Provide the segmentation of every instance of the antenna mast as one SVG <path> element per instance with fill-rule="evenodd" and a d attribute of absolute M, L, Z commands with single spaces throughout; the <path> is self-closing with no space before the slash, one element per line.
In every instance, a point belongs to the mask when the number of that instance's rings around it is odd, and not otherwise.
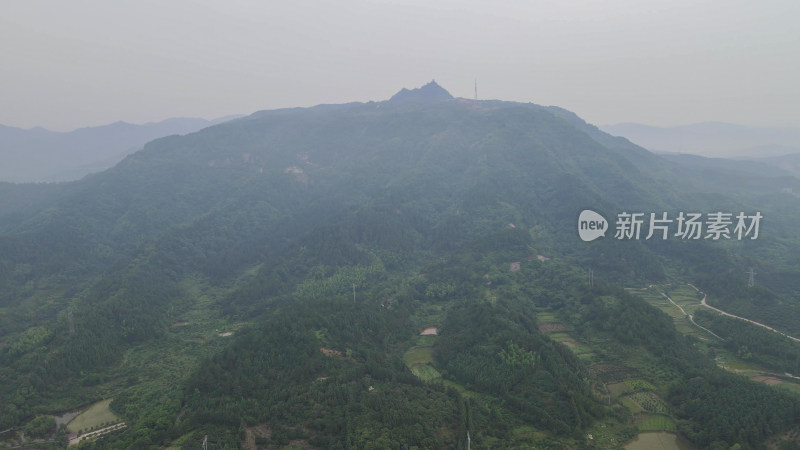
<path fill-rule="evenodd" d="M 477 78 L 475 78 L 474 90 L 474 94 L 475 100 L 478 100 L 477 82 Z"/>

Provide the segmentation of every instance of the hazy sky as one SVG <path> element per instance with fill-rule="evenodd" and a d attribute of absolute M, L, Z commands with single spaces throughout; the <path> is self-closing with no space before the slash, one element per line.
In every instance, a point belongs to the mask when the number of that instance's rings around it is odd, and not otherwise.
<path fill-rule="evenodd" d="M 455 96 L 472 97 L 474 79 L 478 80 L 479 97 L 562 106 L 597 125 L 631 121 L 664 126 L 707 121 L 721 121 L 760 126 L 779 125 L 800 126 L 800 1 L 598 0 L 395 0 L 227 0 L 223 1 L 149 0 L 23 0 L 2 2 L 0 17 L 0 124 L 29 128 L 38 125 L 59 131 L 122 120 L 138 124 L 177 116 L 212 117 L 283 107 L 387 99 L 402 87 L 416 87 L 435 79 Z"/>

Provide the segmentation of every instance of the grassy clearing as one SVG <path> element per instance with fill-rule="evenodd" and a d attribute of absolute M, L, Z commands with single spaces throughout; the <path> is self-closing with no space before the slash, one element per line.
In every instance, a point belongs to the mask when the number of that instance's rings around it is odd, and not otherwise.
<path fill-rule="evenodd" d="M 87 431 L 92 428 L 96 428 L 108 422 L 114 423 L 120 421 L 119 417 L 112 412 L 109 407 L 112 399 L 107 399 L 94 404 L 87 410 L 70 421 L 66 428 L 71 432 L 77 432 L 81 430 Z"/>
<path fill-rule="evenodd" d="M 623 394 L 631 392 L 631 388 L 625 382 L 616 383 L 608 384 L 607 387 L 611 393 L 613 397 L 618 397 Z"/>
<path fill-rule="evenodd" d="M 669 293 L 670 297 L 679 304 L 683 301 L 690 303 L 699 303 L 702 298 L 698 291 L 693 288 L 687 284 L 674 285 L 674 286 L 670 288 Z"/>
<path fill-rule="evenodd" d="M 428 364 L 422 365 L 416 365 L 411 367 L 412 373 L 423 381 L 430 382 L 436 379 L 441 378 L 441 374 L 434 368 Z"/>
<path fill-rule="evenodd" d="M 420 347 L 429 347 L 433 345 L 436 339 L 436 336 L 430 335 L 426 335 L 422 336 L 422 335 L 417 337 L 416 341 L 416 345 Z"/>
<path fill-rule="evenodd" d="M 403 360 L 410 369 L 413 365 L 429 364 L 433 362 L 433 347 L 413 347 L 404 354 Z"/>
<path fill-rule="evenodd" d="M 567 343 L 574 345 L 580 345 L 573 338 L 566 333 L 562 332 L 554 333 L 549 334 L 549 338 L 556 342 Z"/>
<path fill-rule="evenodd" d="M 640 431 L 657 431 L 661 430 L 668 431 L 676 431 L 677 428 L 673 420 L 668 416 L 661 414 L 653 414 L 646 413 L 640 414 L 636 417 L 637 426 Z"/>
<path fill-rule="evenodd" d="M 540 322 L 557 322 L 559 321 L 555 314 L 550 312 L 537 312 L 536 317 L 537 321 Z"/>
<path fill-rule="evenodd" d="M 787 382 L 785 381 L 777 385 L 779 388 L 788 390 L 797 394 L 800 394 L 800 385 L 797 384 L 792 382 Z"/>
<path fill-rule="evenodd" d="M 412 372 L 412 373 L 423 381 L 428 382 L 441 378 L 441 374 L 432 366 L 433 360 L 433 348 L 429 346 L 423 347 L 413 347 L 404 354 L 403 359 L 406 365 Z"/>
<path fill-rule="evenodd" d="M 591 348 L 579 342 L 566 333 L 562 332 L 556 332 L 548 335 L 553 341 L 561 343 L 565 345 L 578 357 L 584 359 L 590 359 L 597 355 L 591 350 Z"/>
<path fill-rule="evenodd" d="M 620 399 L 620 403 L 627 408 L 630 412 L 634 414 L 643 412 L 644 411 L 640 406 L 633 402 L 630 398 L 626 396 L 627 397 L 621 397 Z"/>
<path fill-rule="evenodd" d="M 669 304 L 668 300 L 661 294 L 663 291 L 660 287 L 656 286 L 645 291 L 633 291 L 632 294 L 639 296 L 646 300 L 654 303 L 665 304 Z"/>

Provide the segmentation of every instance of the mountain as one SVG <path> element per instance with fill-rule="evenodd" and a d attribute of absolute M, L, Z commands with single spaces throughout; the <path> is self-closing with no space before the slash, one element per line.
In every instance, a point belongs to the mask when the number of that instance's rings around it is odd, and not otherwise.
<path fill-rule="evenodd" d="M 453 99 L 452 95 L 433 80 L 422 87 L 409 90 L 404 88 L 389 99 L 389 103 L 414 102 L 423 102 L 447 100 Z"/>
<path fill-rule="evenodd" d="M 625 123 L 601 126 L 601 129 L 609 134 L 626 137 L 637 144 L 655 152 L 686 153 L 709 157 L 740 158 L 771 157 L 800 152 L 800 128 L 759 128 L 723 123 L 710 122 L 674 127 L 658 127 L 634 123 Z"/>
<path fill-rule="evenodd" d="M 113 166 L 127 155 L 139 149 L 147 142 L 160 137 L 176 134 L 187 134 L 209 126 L 229 120 L 234 117 L 225 117 L 211 121 L 195 118 L 172 118 L 160 122 L 137 125 L 120 122 L 102 126 L 82 128 L 69 132 L 54 132 L 39 127 L 27 130 L 0 125 L 0 181 L 19 182 L 65 181 L 78 179 L 89 173 L 97 172 Z"/>
<path fill-rule="evenodd" d="M 517 448 L 598 446 L 611 449 L 650 428 L 675 430 L 699 446 L 761 445 L 800 423 L 800 400 L 788 389 L 772 387 L 718 367 L 716 357 L 765 371 L 799 373 L 800 348 L 773 332 L 697 315 L 720 339 L 699 328 L 664 299 L 666 295 L 693 311 L 704 297 L 686 283 L 706 292 L 710 305 L 796 335 L 800 321 L 796 219 L 800 217 L 799 180 L 789 174 L 662 158 L 622 138 L 610 136 L 565 109 L 528 104 L 453 98 L 433 82 L 422 88 L 402 91 L 387 101 L 262 111 L 188 134 L 154 139 L 110 169 L 61 185 L 0 184 L 0 393 L 0 428 L 66 439 L 47 424 L 55 416 L 109 397 L 114 401 L 96 406 L 128 427 L 80 445 L 90 448 L 196 447 L 206 439 L 210 446 L 349 448 L 388 447 L 455 448 L 476 447 Z M 764 215 L 758 239 L 679 239 L 672 230 L 668 239 L 631 239 L 615 239 L 614 219 L 620 214 L 740 213 Z M 608 219 L 606 237 L 583 243 L 578 234 L 578 215 L 587 208 Z M 74 433 L 108 423 L 71 422 Z M 748 289 L 743 274 L 753 267 L 759 284 Z M 2 436 L 9 444 L 22 445 L 20 437 Z M 776 380 L 794 389 L 790 376 Z M 747 344 L 731 336 L 753 336 Z"/>
<path fill-rule="evenodd" d="M 754 158 L 755 162 L 769 165 L 774 167 L 778 170 L 793 174 L 795 176 L 800 176 L 800 152 L 792 153 L 788 151 L 784 153 L 780 151 L 779 156 L 769 156 L 758 158 Z M 790 149 L 782 149 L 786 151 Z"/>
<path fill-rule="evenodd" d="M 666 160 L 676 162 L 684 166 L 689 170 L 703 168 L 703 170 L 720 172 L 728 175 L 737 174 L 747 176 L 776 177 L 787 177 L 798 174 L 791 164 L 793 154 L 781 157 L 765 158 L 757 158 L 745 160 L 741 159 L 715 158 L 683 153 L 666 153 L 659 155 Z"/>

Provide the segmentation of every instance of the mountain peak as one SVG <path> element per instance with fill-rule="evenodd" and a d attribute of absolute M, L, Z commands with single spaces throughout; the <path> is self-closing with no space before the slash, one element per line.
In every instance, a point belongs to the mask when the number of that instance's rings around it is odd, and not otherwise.
<path fill-rule="evenodd" d="M 453 96 L 445 89 L 433 80 L 422 87 L 410 90 L 405 88 L 402 89 L 389 99 L 390 102 L 406 102 L 410 101 L 415 102 L 425 102 L 446 100 L 453 99 Z"/>

